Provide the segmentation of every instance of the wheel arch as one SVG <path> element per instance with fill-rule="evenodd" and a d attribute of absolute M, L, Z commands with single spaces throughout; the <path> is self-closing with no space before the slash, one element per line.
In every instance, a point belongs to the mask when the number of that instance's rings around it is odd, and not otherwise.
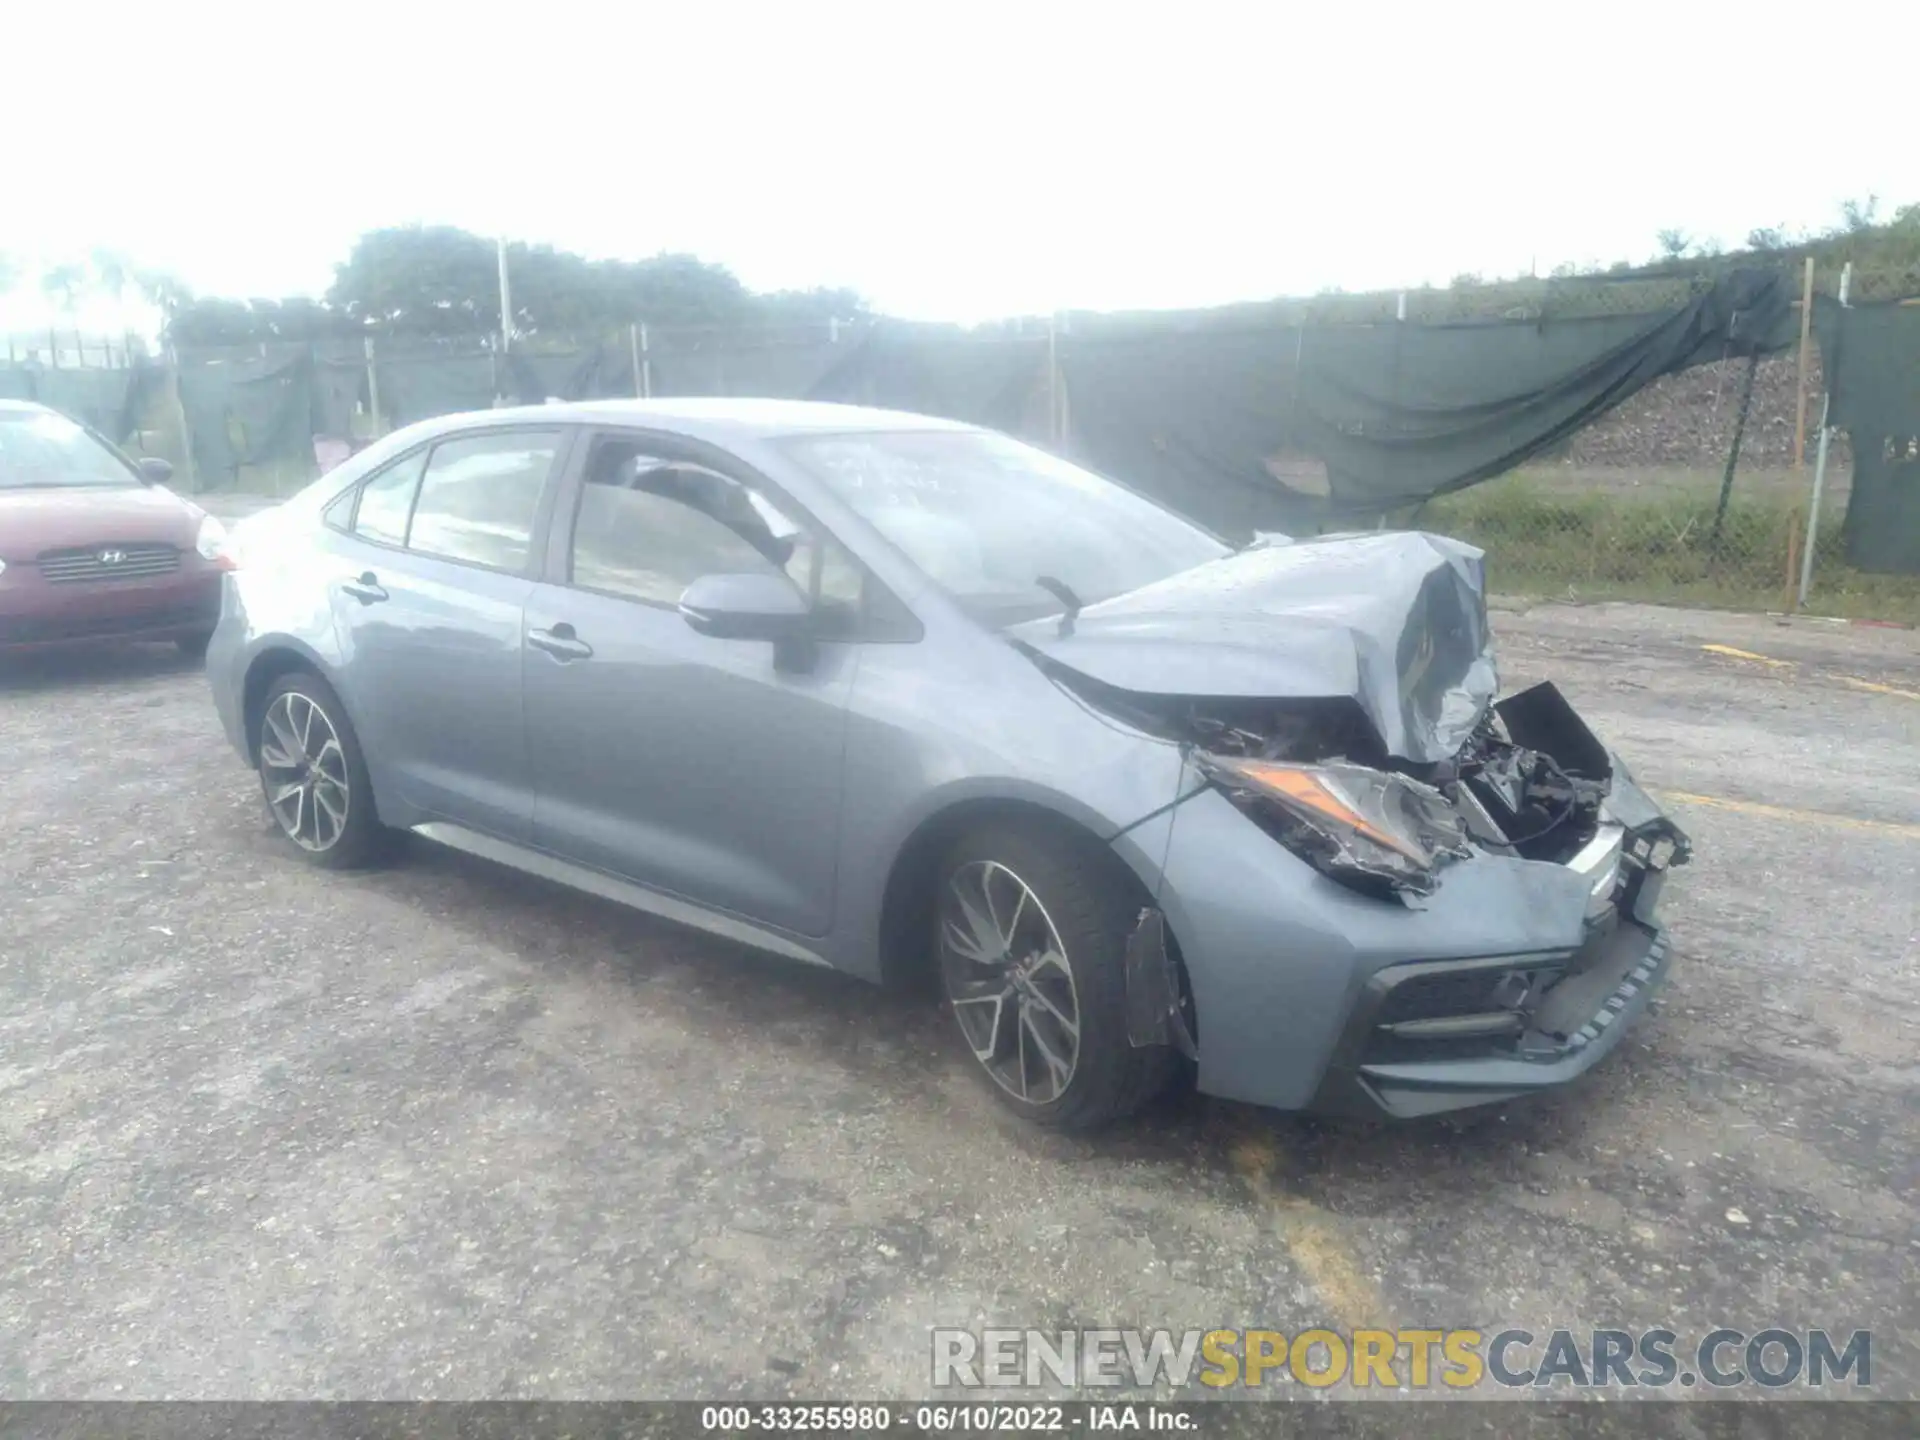
<path fill-rule="evenodd" d="M 259 760 L 259 742 L 266 697 L 273 684 L 286 675 L 298 672 L 311 673 L 323 681 L 338 695 L 339 690 L 321 659 L 308 647 L 293 639 L 272 641 L 259 649 L 249 661 L 242 682 L 241 713 L 247 761 L 256 766 Z"/>
<path fill-rule="evenodd" d="M 916 988 L 934 984 L 933 948 L 926 942 L 940 859 L 959 836 L 971 828 L 994 822 L 1016 822 L 1037 826 L 1101 853 L 1115 877 L 1139 890 L 1143 905 L 1151 902 L 1134 871 L 1115 854 L 1095 821 L 1046 796 L 987 793 L 953 797 L 921 818 L 895 851 L 881 896 L 879 976 L 884 984 Z"/>

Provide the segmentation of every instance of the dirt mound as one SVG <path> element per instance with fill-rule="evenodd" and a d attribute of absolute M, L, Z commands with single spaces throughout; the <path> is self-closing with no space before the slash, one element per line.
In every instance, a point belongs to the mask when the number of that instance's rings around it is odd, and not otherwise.
<path fill-rule="evenodd" d="M 1710 467 L 1724 464 L 1732 438 L 1747 361 L 1737 359 L 1701 366 L 1659 380 L 1571 439 L 1561 458 L 1583 466 L 1662 467 Z M 1741 469 L 1783 469 L 1792 466 L 1796 418 L 1796 357 L 1792 352 L 1760 362 L 1741 450 Z M 1821 378 L 1818 348 L 1814 348 L 1809 376 L 1808 441 L 1809 462 L 1819 419 Z M 1843 437 L 1837 438 L 1832 460 L 1843 467 L 1849 462 Z"/>

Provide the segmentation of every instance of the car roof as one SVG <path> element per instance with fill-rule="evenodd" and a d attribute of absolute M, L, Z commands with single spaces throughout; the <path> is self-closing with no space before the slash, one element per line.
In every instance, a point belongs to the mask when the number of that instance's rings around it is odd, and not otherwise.
<path fill-rule="evenodd" d="M 0 413 L 53 413 L 49 407 L 31 401 L 0 398 Z"/>
<path fill-rule="evenodd" d="M 552 402 L 539 406 L 523 406 L 443 417 L 438 421 L 449 429 L 474 427 L 513 421 L 553 420 L 668 431 L 715 442 L 773 438 L 811 433 L 894 432 L 906 430 L 957 431 L 975 428 L 954 421 L 906 412 L 834 403 L 763 398 L 683 397 L 675 398 Z"/>

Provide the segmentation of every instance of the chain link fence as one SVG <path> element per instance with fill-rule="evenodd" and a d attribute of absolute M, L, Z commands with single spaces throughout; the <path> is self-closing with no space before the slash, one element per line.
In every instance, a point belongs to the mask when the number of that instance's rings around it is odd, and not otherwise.
<path fill-rule="evenodd" d="M 1491 586 L 1506 594 L 1578 601 L 1620 599 L 1774 611 L 1794 610 L 1805 575 L 1807 609 L 1831 615 L 1920 622 L 1920 575 L 1873 573 L 1850 564 L 1842 527 L 1853 493 L 1853 453 L 1849 434 L 1838 427 L 1829 436 L 1817 505 L 1812 503 L 1826 381 L 1822 347 L 1808 345 L 1803 374 L 1798 349 L 1758 359 L 1725 359 L 1658 379 L 1557 449 L 1491 481 L 1384 519 L 1456 535 L 1487 549 Z M 1853 303 L 1887 302 L 1920 289 L 1920 277 L 1886 275 L 1852 285 Z M 1838 274 L 1824 277 L 1823 294 L 1837 290 Z M 1805 555 L 1811 530 L 1812 566 Z"/>
<path fill-rule="evenodd" d="M 1768 610 L 1794 607 L 1811 522 L 1814 536 L 1808 608 L 1820 613 L 1920 622 L 1920 575 L 1871 573 L 1850 564 L 1841 524 L 1853 496 L 1853 455 L 1845 432 L 1831 436 L 1817 509 L 1809 505 L 1825 382 L 1820 345 L 1752 358 L 1732 355 L 1658 379 L 1546 451 L 1489 480 L 1415 504 L 1302 518 L 1297 531 L 1418 527 L 1458 536 L 1487 550 L 1491 588 L 1502 595 L 1578 601 L 1620 599 Z M 689 395 L 812 396 L 869 334 L 866 325 L 823 324 L 758 330 L 624 328 L 604 335 L 520 338 L 504 349 L 496 337 L 388 338 L 199 349 L 128 367 L 119 381 L 40 378 L 39 395 L 143 451 L 173 460 L 188 489 L 286 495 L 386 430 L 433 415 L 543 399 Z M 1691 276 L 1617 278 L 1583 276 L 1354 296 L 1334 294 L 1178 316 L 1080 315 L 938 334 L 954 360 L 937 396 L 915 406 L 991 423 L 1088 460 L 1075 432 L 1075 395 L 1055 349 L 1086 337 L 1259 331 L 1293 336 L 1301 366 L 1322 338 L 1367 328 L 1463 326 L 1657 314 L 1687 303 L 1704 282 Z M 1025 358 L 1020 391 L 987 417 L 965 392 L 971 358 L 1013 351 Z M 1275 482 L 1307 497 L 1326 495 L 1325 466 L 1311 454 L 1280 451 L 1265 462 Z M 1920 291 L 1920 276 L 1857 276 L 1850 298 L 1873 303 Z M 36 392 L 18 365 L 0 367 L 0 396 Z M 902 394 L 868 383 L 839 397 L 898 404 Z M 1836 274 L 1819 276 L 1822 294 L 1837 288 Z"/>

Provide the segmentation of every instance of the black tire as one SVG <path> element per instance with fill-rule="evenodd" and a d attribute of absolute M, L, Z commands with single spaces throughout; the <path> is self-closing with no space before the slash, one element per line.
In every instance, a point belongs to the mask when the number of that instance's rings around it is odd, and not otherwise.
<path fill-rule="evenodd" d="M 391 854 L 398 835 L 380 823 L 361 747 L 337 695 L 321 677 L 305 670 L 280 676 L 267 691 L 261 703 L 256 764 L 270 821 L 285 844 L 308 862 L 334 870 L 360 868 L 379 863 Z M 290 697 L 290 711 L 302 714 L 302 706 L 312 706 L 330 730 L 339 750 L 339 765 L 328 770 L 335 801 L 344 789 L 343 815 L 334 831 L 302 825 L 302 838 L 297 838 L 289 823 L 290 801 L 276 807 L 274 793 L 292 779 L 293 772 L 272 762 L 281 752 L 272 727 L 284 713 L 277 708 Z M 309 740 L 321 740 L 312 748 L 325 754 L 324 739 L 309 727 Z M 309 823 L 323 819 L 315 810 Z"/>
<path fill-rule="evenodd" d="M 1135 1047 L 1127 1039 L 1124 951 L 1143 904 L 1136 885 L 1102 847 L 1063 828 L 1001 820 L 969 830 L 949 849 L 939 870 L 933 920 L 935 954 L 945 1000 L 980 1075 L 1006 1106 L 1036 1124 L 1071 1130 L 1093 1130 L 1136 1112 L 1164 1089 L 1180 1068 L 1176 1051 L 1169 1046 Z M 1005 872 L 1026 889 L 1061 946 L 1078 1012 L 1077 1051 L 1070 1077 L 1057 1093 L 1028 1099 L 1009 1086 L 1007 1073 L 1057 1075 L 1055 1066 L 1030 1067 L 1027 1054 L 1000 1060 L 1001 1073 L 981 1053 L 982 1014 L 991 1015 L 995 1028 L 1007 1023 L 1002 1005 L 961 995 L 960 971 L 969 977 L 994 975 L 993 966 L 976 964 L 948 941 L 948 921 L 959 915 L 956 886 L 970 891 L 979 876 Z M 1039 1010 L 1015 1011 L 1015 1040 L 1040 1039 L 1036 1029 L 1018 1033 L 1026 1013 L 1047 1024 Z M 1008 917 L 1017 932 L 1032 923 L 1024 911 Z M 1007 950 L 1034 950 L 1036 944 L 1024 934 Z M 1052 1028 L 1049 1050 L 1067 1034 L 1063 1028 Z"/>
<path fill-rule="evenodd" d="M 204 659 L 212 638 L 212 632 L 203 632 L 176 637 L 175 643 L 181 653 L 189 659 L 198 660 Z"/>

